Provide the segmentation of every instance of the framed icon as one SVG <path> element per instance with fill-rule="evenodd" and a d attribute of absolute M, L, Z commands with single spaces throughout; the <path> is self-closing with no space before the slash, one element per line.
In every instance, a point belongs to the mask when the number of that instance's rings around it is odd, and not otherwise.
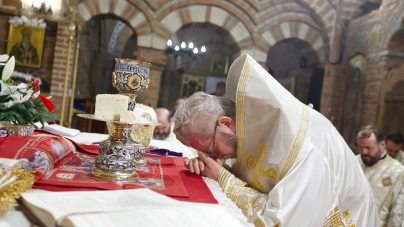
<path fill-rule="evenodd" d="M 203 76 L 187 74 L 183 74 L 181 88 L 181 97 L 188 97 L 195 93 L 196 92 L 200 91 L 204 91 L 205 79 L 205 77 Z"/>
<path fill-rule="evenodd" d="M 229 65 L 229 56 L 224 54 L 215 53 L 212 58 L 210 70 L 213 73 L 227 74 L 228 69 Z"/>
<path fill-rule="evenodd" d="M 10 56 L 14 56 L 16 60 L 16 65 L 37 68 L 41 68 L 43 50 L 45 33 L 45 29 L 37 28 L 22 26 L 14 27 L 14 25 L 10 24 L 9 32 L 8 37 L 9 42 L 7 44 L 7 54 Z"/>

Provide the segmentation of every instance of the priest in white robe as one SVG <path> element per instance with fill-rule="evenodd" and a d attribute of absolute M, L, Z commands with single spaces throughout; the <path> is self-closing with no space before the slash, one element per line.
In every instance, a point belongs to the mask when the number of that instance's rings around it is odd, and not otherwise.
<path fill-rule="evenodd" d="M 196 93 L 184 101 L 174 116 L 175 126 L 174 131 L 181 142 L 198 150 L 199 158 L 184 161 L 190 171 L 217 180 L 227 196 L 238 205 L 250 222 L 258 226 L 297 226 L 301 227 L 330 226 L 378 226 L 379 221 L 377 211 L 371 189 L 354 155 L 335 128 L 324 116 L 300 102 L 284 88 L 254 60 L 249 55 L 243 54 L 233 63 L 228 73 L 226 93 L 227 98 L 211 96 L 202 92 Z M 237 157 L 237 161 L 232 172 L 223 168 L 221 159 Z"/>
<path fill-rule="evenodd" d="M 386 134 L 386 143 L 385 148 L 389 156 L 390 156 L 398 161 L 403 164 L 404 164 L 404 152 L 401 150 L 403 146 L 404 140 L 404 138 L 401 133 L 400 133 L 396 131 L 392 131 Z"/>
<path fill-rule="evenodd" d="M 357 136 L 357 142 L 360 152 L 357 158 L 371 186 L 375 199 L 378 211 L 380 222 L 380 227 L 396 227 L 404 225 L 403 220 L 404 198 L 404 166 L 398 161 L 387 155 L 385 148 L 386 145 L 384 135 L 377 127 L 370 125 L 361 128 Z"/>

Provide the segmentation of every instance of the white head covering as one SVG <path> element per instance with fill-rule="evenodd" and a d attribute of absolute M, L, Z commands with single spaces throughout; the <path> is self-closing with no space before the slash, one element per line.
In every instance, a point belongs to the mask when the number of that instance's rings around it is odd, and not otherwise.
<path fill-rule="evenodd" d="M 304 123 L 307 131 L 308 110 L 305 106 L 271 76 L 265 69 L 248 54 L 244 54 L 235 60 L 235 62 L 230 67 L 227 79 L 226 97 L 236 102 L 236 118 L 238 145 L 237 158 L 237 176 L 248 182 L 255 182 L 253 186 L 261 191 L 269 192 L 276 183 L 280 181 L 293 164 L 300 150 L 301 143 L 303 142 L 305 134 Z M 262 177 L 266 170 L 270 177 Z M 255 168 L 260 168 L 264 171 L 252 170 Z"/>

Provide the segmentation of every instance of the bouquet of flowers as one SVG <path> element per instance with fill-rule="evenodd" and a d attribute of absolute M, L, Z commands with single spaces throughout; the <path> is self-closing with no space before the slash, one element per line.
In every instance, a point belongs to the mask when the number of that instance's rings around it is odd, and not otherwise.
<path fill-rule="evenodd" d="M 15 60 L 14 56 L 10 57 L 5 54 L 0 55 L 0 121 L 9 122 L 18 125 L 26 124 L 31 125 L 36 122 L 40 122 L 43 126 L 45 120 L 50 120 L 54 122 L 58 118 L 50 112 L 54 112 L 54 106 L 52 102 L 49 98 L 40 95 L 39 81 L 33 78 L 31 79 L 29 83 L 21 83 L 17 85 L 14 85 L 14 81 L 10 78 L 15 66 Z"/>

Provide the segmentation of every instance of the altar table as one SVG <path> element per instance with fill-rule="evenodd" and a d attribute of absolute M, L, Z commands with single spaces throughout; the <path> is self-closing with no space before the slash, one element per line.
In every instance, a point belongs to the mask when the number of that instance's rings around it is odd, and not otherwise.
<path fill-rule="evenodd" d="M 203 177 L 204 181 L 215 198 L 218 202 L 218 206 L 219 206 L 226 210 L 235 217 L 242 223 L 246 226 L 255 226 L 252 224 L 247 222 L 246 218 L 242 213 L 240 209 L 229 199 L 225 196 L 217 182 L 209 178 Z M 0 217 L 0 227 L 28 227 L 32 226 L 30 221 L 19 208 L 16 204 L 3 217 Z M 191 149 L 184 145 L 178 142 L 172 141 L 166 141 L 152 140 L 150 144 L 159 148 L 163 148 L 178 152 L 182 152 L 184 157 L 193 158 L 197 156 L 195 150 Z M 88 145 L 96 143 L 105 139 L 109 136 L 104 134 L 88 133 L 81 133 L 74 137 L 66 137 L 72 140 L 78 144 L 84 144 Z M 45 193 L 48 191 L 42 190 L 34 189 L 29 192 L 32 193 Z"/>

